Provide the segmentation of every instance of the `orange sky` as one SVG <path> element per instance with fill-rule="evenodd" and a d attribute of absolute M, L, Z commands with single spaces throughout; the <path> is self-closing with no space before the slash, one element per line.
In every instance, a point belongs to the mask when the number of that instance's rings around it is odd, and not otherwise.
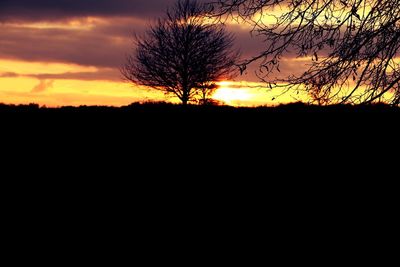
<path fill-rule="evenodd" d="M 141 88 L 125 82 L 121 80 L 89 80 L 79 79 L 79 73 L 96 73 L 102 71 L 94 67 L 89 67 L 70 64 L 39 62 L 31 62 L 15 60 L 0 60 L 0 102 L 12 104 L 31 103 L 37 103 L 41 105 L 51 106 L 78 105 L 107 105 L 118 106 L 127 105 L 133 102 L 140 101 L 168 101 L 177 102 L 177 99 L 165 95 L 161 92 L 141 87 Z M 214 96 L 215 99 L 225 102 L 227 104 L 237 106 L 254 106 L 276 103 L 271 99 L 277 96 L 277 92 L 272 92 L 266 88 L 263 83 L 253 82 L 243 80 L 241 81 L 231 81 L 221 82 Z M 279 99 L 279 102 L 295 101 L 294 96 L 286 95 Z M 57 78 L 57 75 L 65 75 L 66 72 L 72 76 L 72 79 Z M 49 76 L 54 75 L 54 78 L 40 79 L 40 75 Z M 78 78 L 73 78 L 73 74 L 77 74 Z M 120 75 L 116 72 L 116 76 Z"/>
<path fill-rule="evenodd" d="M 103 105 L 120 106 L 127 105 L 133 102 L 142 101 L 165 101 L 180 102 L 176 98 L 165 95 L 161 92 L 146 88 L 133 85 L 123 81 L 97 80 L 84 80 L 76 78 L 68 79 L 61 78 L 41 79 L 33 76 L 54 74 L 55 76 L 67 73 L 74 73 L 79 74 L 80 71 L 91 72 L 95 73 L 100 71 L 93 67 L 88 67 L 56 63 L 36 62 L 29 62 L 13 60 L 0 60 L 0 73 L 3 73 L 3 77 L 0 77 L 0 102 L 11 104 L 22 104 L 35 103 L 52 107 L 70 105 L 76 106 L 83 105 Z M 279 92 L 270 90 L 262 83 L 236 79 L 236 81 L 227 81 L 219 83 L 219 88 L 215 93 L 213 98 L 221 101 L 229 105 L 238 106 L 248 106 L 271 105 L 279 103 L 298 101 L 299 95 L 289 94 L 278 96 Z M 272 100 L 279 97 L 277 101 Z"/>
<path fill-rule="evenodd" d="M 113 15 L 103 14 L 91 16 L 84 14 L 77 15 L 60 13 L 59 17 L 51 18 L 45 6 L 35 9 L 38 15 L 33 16 L 32 12 L 26 14 L 18 11 L 19 6 L 15 4 L 9 12 L 16 12 L 13 16 L 0 17 L 0 29 L 2 33 L 0 37 L 0 102 L 9 104 L 34 103 L 47 106 L 82 105 L 105 105 L 122 106 L 138 101 L 171 101 L 176 103 L 177 99 L 166 96 L 160 92 L 134 86 L 123 81 L 118 69 L 124 63 L 125 55 L 132 51 L 131 40 L 131 32 L 144 32 L 151 19 L 151 9 L 146 16 L 139 16 Z M 255 66 L 244 75 L 237 77 L 235 81 L 222 82 L 219 89 L 215 92 L 214 98 L 233 106 L 248 106 L 267 105 L 296 101 L 303 96 L 287 94 L 273 101 L 281 92 L 271 92 L 265 84 L 259 83 L 253 72 Z M 262 42 L 252 39 L 247 28 L 238 24 L 228 26 L 236 35 L 237 45 L 241 50 L 244 57 L 258 52 L 262 47 Z M 285 64 L 286 72 L 299 69 L 299 64 L 295 60 L 287 59 Z M 127 4 L 126 0 L 117 0 L 123 4 Z M 17 0 L 13 3 L 24 2 L 29 2 Z M 45 2 L 40 0 L 36 3 Z"/>

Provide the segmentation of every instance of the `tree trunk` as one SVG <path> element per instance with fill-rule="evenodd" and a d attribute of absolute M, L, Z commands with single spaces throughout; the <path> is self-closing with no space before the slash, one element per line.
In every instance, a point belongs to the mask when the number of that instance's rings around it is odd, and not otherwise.
<path fill-rule="evenodd" d="M 185 85 L 183 87 L 183 95 L 181 99 L 183 105 L 186 106 L 188 104 L 189 100 L 189 91 Z"/>

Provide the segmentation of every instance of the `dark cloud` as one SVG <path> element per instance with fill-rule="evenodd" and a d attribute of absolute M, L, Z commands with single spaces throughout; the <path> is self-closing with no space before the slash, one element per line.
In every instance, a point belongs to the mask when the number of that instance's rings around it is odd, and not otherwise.
<path fill-rule="evenodd" d="M 2 36 L 0 39 L 0 58 L 16 59 L 28 61 L 73 63 L 75 64 L 102 67 L 120 67 L 125 58 L 125 54 L 131 50 L 130 33 L 128 32 L 126 38 L 104 33 L 100 33 L 95 30 L 91 31 L 86 31 L 63 29 L 45 29 L 23 28 L 15 26 L 0 26 Z M 112 31 L 111 29 L 105 28 L 104 31 Z"/>
<path fill-rule="evenodd" d="M 0 58 L 7 59 L 14 59 L 35 62 L 47 62 L 70 63 L 85 66 L 94 66 L 98 68 L 112 68 L 113 72 L 102 72 L 106 80 L 114 80 L 119 79 L 118 70 L 125 61 L 126 55 L 134 50 L 132 39 L 133 33 L 142 34 L 154 19 L 162 15 L 168 5 L 175 2 L 175 0 L 69 0 L 34 0 L 9 0 L 0 0 L 0 19 L 7 22 L 0 25 Z M 249 58 L 262 51 L 264 44 L 261 38 L 252 37 L 248 30 L 239 25 L 229 25 L 227 29 L 236 35 L 236 47 L 241 50 L 243 58 Z M 83 79 L 89 80 L 100 77 L 99 73 L 82 73 L 78 75 L 74 73 L 67 73 L 61 76 L 43 75 L 38 79 Z M 92 23 L 85 20 L 84 16 L 98 16 L 102 19 L 91 24 L 92 27 L 73 27 L 68 23 L 72 18 L 80 20 L 80 24 L 84 26 Z M 257 67 L 257 63 L 247 69 L 247 75 L 238 78 L 247 79 L 254 81 L 259 80 L 254 73 Z M 29 22 L 42 20 L 47 21 L 56 19 L 59 23 L 48 22 L 47 27 L 41 28 L 30 25 Z M 18 21 L 25 21 L 19 24 Z M 11 74 L 7 74 L 9 78 Z"/>
<path fill-rule="evenodd" d="M 58 20 L 68 18 L 76 17 L 99 16 L 103 17 L 114 16 L 125 16 L 148 17 L 160 16 L 166 9 L 170 5 L 176 0 L 0 0 L 0 21 L 29 21 Z"/>
<path fill-rule="evenodd" d="M 118 68 L 123 64 L 126 54 L 131 52 L 134 48 L 132 42 L 132 33 L 134 32 L 139 34 L 144 32 L 149 24 L 144 21 L 136 19 L 112 19 L 96 26 L 90 29 L 81 30 L 77 29 L 59 28 L 42 29 L 8 24 L 0 25 L 0 29 L 2 33 L 0 40 L 0 58 L 16 59 L 29 61 L 74 63 L 75 64 L 90 66 Z M 257 39 L 252 39 L 247 30 L 244 30 L 237 27 L 233 27 L 229 29 L 235 32 L 237 48 L 241 49 L 243 57 L 248 57 L 260 51 L 263 45 L 261 41 Z"/>

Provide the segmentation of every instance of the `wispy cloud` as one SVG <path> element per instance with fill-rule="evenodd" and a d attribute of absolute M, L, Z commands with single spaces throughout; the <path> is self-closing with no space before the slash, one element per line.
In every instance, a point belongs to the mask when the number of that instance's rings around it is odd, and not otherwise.
<path fill-rule="evenodd" d="M 31 93 L 39 93 L 43 92 L 52 87 L 53 87 L 54 80 L 48 80 L 50 81 L 44 80 L 40 80 L 39 84 L 34 87 L 31 91 Z"/>
<path fill-rule="evenodd" d="M 11 72 L 2 72 L 4 73 L 0 73 L 0 78 L 15 78 L 21 76 L 17 73 Z"/>
<path fill-rule="evenodd" d="M 44 73 L 40 74 L 29 74 L 24 76 L 35 78 L 42 80 L 50 79 L 53 80 L 60 80 L 58 79 L 67 80 L 71 80 L 94 81 L 122 81 L 122 77 L 118 70 L 112 69 L 107 69 L 105 70 L 101 70 L 94 72 L 68 72 L 56 74 L 48 74 Z"/>

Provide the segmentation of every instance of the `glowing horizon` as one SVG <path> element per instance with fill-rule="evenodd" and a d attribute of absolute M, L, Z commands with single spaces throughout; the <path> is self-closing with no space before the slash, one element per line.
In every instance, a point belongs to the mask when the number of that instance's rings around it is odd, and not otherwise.
<path fill-rule="evenodd" d="M 30 62 L 11 60 L 0 60 L 0 103 L 9 104 L 29 104 L 33 103 L 50 107 L 73 106 L 89 105 L 122 106 L 128 105 L 134 102 L 163 101 L 179 103 L 178 98 L 171 96 L 167 96 L 161 92 L 152 89 L 134 85 L 126 82 L 115 72 L 116 80 L 103 80 L 95 77 L 104 70 L 100 68 L 58 63 Z M 277 104 L 272 99 L 278 95 L 267 88 L 266 84 L 258 82 L 240 81 L 222 81 L 217 83 L 218 87 L 212 98 L 227 105 L 236 106 L 252 106 L 273 105 Z M 296 100 L 283 96 L 279 103 L 292 102 Z M 89 75 L 86 80 L 83 74 Z M 90 75 L 95 76 L 92 81 Z"/>
<path fill-rule="evenodd" d="M 2 35 L 0 39 L 0 103 L 11 104 L 25 104 L 34 103 L 51 107 L 89 105 L 123 106 L 133 102 L 160 101 L 180 102 L 175 98 L 165 95 L 161 92 L 129 84 L 123 81 L 118 68 L 124 63 L 126 54 L 133 50 L 131 36 L 133 31 L 139 34 L 144 32 L 155 18 L 162 16 L 167 6 L 176 0 L 160 1 L 158 6 L 143 0 L 138 0 L 141 4 L 130 4 L 124 0 L 102 1 L 102 5 L 91 7 L 81 5 L 80 1 L 72 1 L 67 4 L 54 2 L 50 4 L 46 1 L 34 1 L 15 0 L 12 5 L 7 3 L 1 6 L 3 12 L 0 15 Z M 297 101 L 290 95 L 275 99 L 279 92 L 273 92 L 254 75 L 255 66 L 245 75 L 238 77 L 233 81 L 220 82 L 219 86 L 214 95 L 215 99 L 232 106 L 256 106 Z M 251 39 L 248 28 L 239 23 L 231 23 L 227 29 L 236 35 L 238 49 L 242 48 L 243 58 L 255 53 L 262 48 L 262 42 Z M 288 72 L 298 69 L 298 63 L 291 59 L 286 62 Z"/>

